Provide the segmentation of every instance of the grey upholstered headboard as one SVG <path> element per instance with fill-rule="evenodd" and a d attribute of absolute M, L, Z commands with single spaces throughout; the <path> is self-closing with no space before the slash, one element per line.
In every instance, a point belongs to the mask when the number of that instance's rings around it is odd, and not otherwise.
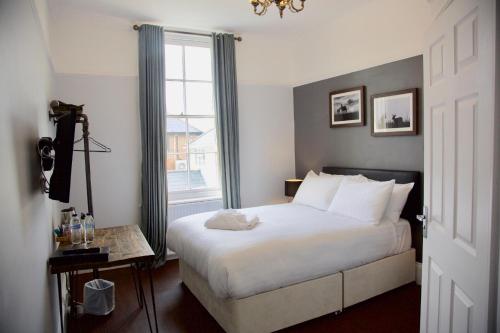
<path fill-rule="evenodd" d="M 394 179 L 396 182 L 401 184 L 413 182 L 416 183 L 410 193 L 406 204 L 401 215 L 401 217 L 409 221 L 411 226 L 412 234 L 412 247 L 416 248 L 417 261 L 421 261 L 422 251 L 422 225 L 416 218 L 416 214 L 421 214 L 422 206 L 421 174 L 417 171 L 408 171 L 388 170 L 370 169 L 354 168 L 332 167 L 328 166 L 323 168 L 323 173 L 345 175 L 354 175 L 361 174 L 370 179 L 381 181 L 386 181 Z"/>

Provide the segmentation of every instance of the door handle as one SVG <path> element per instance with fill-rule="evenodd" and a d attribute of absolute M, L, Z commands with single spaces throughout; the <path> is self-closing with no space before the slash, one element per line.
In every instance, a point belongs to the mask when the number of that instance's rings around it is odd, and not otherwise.
<path fill-rule="evenodd" d="M 417 215 L 416 217 L 418 221 L 422 222 L 423 230 L 423 237 L 426 238 L 427 238 L 428 226 L 428 209 L 425 205 L 423 208 L 423 214 L 421 215 Z"/>

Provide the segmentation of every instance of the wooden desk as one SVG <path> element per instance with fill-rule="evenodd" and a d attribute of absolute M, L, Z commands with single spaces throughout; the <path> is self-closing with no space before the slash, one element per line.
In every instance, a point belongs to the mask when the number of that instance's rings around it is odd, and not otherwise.
<path fill-rule="evenodd" d="M 94 270 L 94 276 L 98 277 L 98 269 L 103 268 L 129 265 L 133 268 L 132 272 L 138 300 L 140 308 L 145 307 L 150 329 L 152 333 L 152 328 L 146 301 L 142 284 L 139 265 L 143 263 L 148 272 L 156 331 L 158 333 L 158 329 L 154 289 L 151 268 L 155 257 L 154 253 L 141 231 L 138 225 L 131 225 L 108 228 L 96 229 L 94 238 L 93 247 L 102 247 L 106 246 L 110 248 L 109 260 L 105 262 L 93 262 L 57 265 L 54 264 L 50 266 L 51 273 L 57 275 L 58 284 L 59 306 L 61 325 L 61 331 L 64 332 L 63 319 L 61 281 L 61 273 L 70 273 L 70 295 L 74 306 L 73 283 L 73 276 L 80 270 L 85 270 L 90 269 Z"/>

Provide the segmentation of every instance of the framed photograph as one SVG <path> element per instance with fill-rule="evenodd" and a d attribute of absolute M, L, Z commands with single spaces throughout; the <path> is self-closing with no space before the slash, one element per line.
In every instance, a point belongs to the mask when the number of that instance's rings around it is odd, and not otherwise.
<path fill-rule="evenodd" d="M 330 128 L 338 127 L 361 126 L 365 126 L 365 86 L 335 91 L 330 93 Z"/>
<path fill-rule="evenodd" d="M 417 135 L 418 114 L 417 109 L 417 89 L 410 89 L 400 91 L 374 95 L 371 96 L 371 128 L 372 136 L 390 136 Z"/>

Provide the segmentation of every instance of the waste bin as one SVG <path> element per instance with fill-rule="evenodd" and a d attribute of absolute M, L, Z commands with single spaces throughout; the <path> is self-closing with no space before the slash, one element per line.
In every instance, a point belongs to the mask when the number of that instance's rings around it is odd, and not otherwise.
<path fill-rule="evenodd" d="M 113 282 L 101 279 L 95 279 L 88 282 L 84 284 L 84 309 L 85 313 L 96 315 L 107 315 L 113 311 L 115 307 L 115 295 L 114 284 Z"/>

